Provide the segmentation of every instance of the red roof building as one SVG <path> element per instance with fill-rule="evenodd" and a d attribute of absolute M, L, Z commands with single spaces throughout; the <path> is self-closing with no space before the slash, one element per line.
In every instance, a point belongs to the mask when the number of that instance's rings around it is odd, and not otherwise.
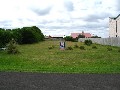
<path fill-rule="evenodd" d="M 91 38 L 93 36 L 89 33 L 85 33 L 84 32 L 80 33 L 71 33 L 71 37 L 76 38 L 80 35 L 84 35 L 86 39 L 87 38 Z"/>

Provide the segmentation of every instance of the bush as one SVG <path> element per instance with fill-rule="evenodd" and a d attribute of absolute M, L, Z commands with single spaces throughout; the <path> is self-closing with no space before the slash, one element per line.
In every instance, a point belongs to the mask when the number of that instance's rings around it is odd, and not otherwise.
<path fill-rule="evenodd" d="M 48 49 L 53 49 L 53 47 L 49 46 Z"/>
<path fill-rule="evenodd" d="M 79 47 L 76 43 L 74 46 L 74 48 L 78 48 Z"/>
<path fill-rule="evenodd" d="M 52 49 L 56 47 L 53 45 L 51 46 L 49 46 L 48 49 Z"/>
<path fill-rule="evenodd" d="M 15 40 L 13 39 L 12 39 L 7 46 L 7 53 L 10 54 L 14 54 L 19 53 L 18 49 L 17 49 Z"/>
<path fill-rule="evenodd" d="M 97 49 L 97 47 L 96 46 L 92 46 L 92 49 Z"/>
<path fill-rule="evenodd" d="M 109 51 L 112 51 L 112 48 L 111 47 L 107 47 L 108 52 Z"/>
<path fill-rule="evenodd" d="M 82 50 L 85 50 L 85 47 L 84 46 L 80 46 L 81 51 Z"/>
<path fill-rule="evenodd" d="M 118 52 L 120 52 L 120 49 L 118 49 Z"/>
<path fill-rule="evenodd" d="M 72 50 L 74 49 L 70 46 L 65 49 L 67 50 Z"/>
<path fill-rule="evenodd" d="M 92 43 L 92 41 L 90 40 L 85 40 L 84 44 L 85 42 L 85 46 L 86 45 L 90 46 Z"/>

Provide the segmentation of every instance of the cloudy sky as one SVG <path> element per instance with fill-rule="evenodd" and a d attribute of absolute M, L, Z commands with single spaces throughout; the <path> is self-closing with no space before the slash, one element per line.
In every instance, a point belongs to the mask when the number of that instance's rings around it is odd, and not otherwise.
<path fill-rule="evenodd" d="M 120 15 L 120 4 L 119 6 L 120 0 L 0 0 L 0 28 L 10 29 L 15 28 L 20 28 L 26 26 L 35 26 L 39 27 L 44 34 L 45 35 L 69 35 L 74 32 L 79 32 L 81 33 L 82 31 L 96 35 L 103 37 L 108 37 L 109 31 L 108 24 L 109 26 L 109 17 L 114 17 L 118 16 L 119 13 Z"/>

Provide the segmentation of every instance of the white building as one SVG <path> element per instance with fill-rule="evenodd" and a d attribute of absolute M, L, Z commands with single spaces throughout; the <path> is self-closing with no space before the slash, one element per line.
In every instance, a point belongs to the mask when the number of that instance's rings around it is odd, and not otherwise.
<path fill-rule="evenodd" d="M 109 17 L 109 37 L 120 37 L 120 14 L 116 17 Z"/>

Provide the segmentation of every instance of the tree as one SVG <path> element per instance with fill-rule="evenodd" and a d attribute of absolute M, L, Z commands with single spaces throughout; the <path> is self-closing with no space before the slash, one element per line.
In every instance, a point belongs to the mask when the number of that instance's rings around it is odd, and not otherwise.
<path fill-rule="evenodd" d="M 19 28 L 15 29 L 12 29 L 11 33 L 12 31 L 12 36 L 14 39 L 18 44 L 22 44 L 22 37 L 23 39 L 22 34 L 22 30 Z"/>
<path fill-rule="evenodd" d="M 74 40 L 73 37 L 69 36 L 66 36 L 64 39 L 67 41 L 73 41 Z"/>
<path fill-rule="evenodd" d="M 97 35 L 95 36 L 90 37 L 92 38 L 100 38 L 102 37 L 98 37 Z"/>
<path fill-rule="evenodd" d="M 10 41 L 13 37 L 15 41 L 19 44 L 28 44 L 35 43 L 41 41 L 45 40 L 44 39 L 44 36 L 40 29 L 38 27 L 34 26 L 30 27 L 26 27 L 13 29 L 12 30 L 10 29 L 5 30 L 5 29 L 0 28 L 0 47 L 4 47 L 9 41 L 10 43 Z"/>
<path fill-rule="evenodd" d="M 0 29 L 0 47 L 5 47 L 8 42 L 12 39 L 12 33 L 11 35 L 10 31 L 4 29 Z"/>
<path fill-rule="evenodd" d="M 28 44 L 35 43 L 41 41 L 45 40 L 44 39 L 44 36 L 40 29 L 38 27 L 34 26 L 30 27 L 26 27 L 14 29 L 12 30 L 13 36 L 14 39 L 20 44 Z"/>
<path fill-rule="evenodd" d="M 85 38 L 85 35 L 83 35 L 79 34 L 77 38 Z"/>
<path fill-rule="evenodd" d="M 37 42 L 37 40 L 36 40 L 34 32 L 30 29 L 32 28 L 27 27 L 23 27 L 22 30 L 22 34 L 21 32 L 22 38 L 22 43 L 25 44 L 29 44 Z"/>
<path fill-rule="evenodd" d="M 21 29 L 22 43 L 25 44 L 35 43 L 41 41 L 45 40 L 44 39 L 44 36 L 40 29 L 38 27 L 34 26 L 32 27 L 24 27 Z"/>

